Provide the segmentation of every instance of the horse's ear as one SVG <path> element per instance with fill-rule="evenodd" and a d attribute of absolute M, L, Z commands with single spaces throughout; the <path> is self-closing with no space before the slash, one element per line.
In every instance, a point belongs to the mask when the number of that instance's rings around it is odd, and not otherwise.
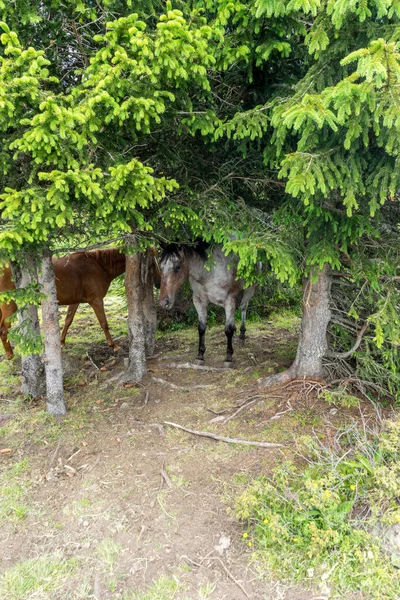
<path fill-rule="evenodd" d="M 181 246 L 179 246 L 177 250 L 178 254 L 181 260 L 182 259 L 184 258 L 184 248 Z"/>

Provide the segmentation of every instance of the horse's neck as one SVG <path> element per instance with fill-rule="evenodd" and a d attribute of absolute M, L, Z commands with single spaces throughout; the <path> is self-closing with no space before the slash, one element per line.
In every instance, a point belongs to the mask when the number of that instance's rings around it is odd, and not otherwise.
<path fill-rule="evenodd" d="M 200 278 L 204 278 L 204 274 L 207 273 L 205 266 L 205 260 L 201 257 L 196 254 L 192 254 L 191 256 L 187 257 L 189 278 L 192 278 L 198 281 Z"/>
<path fill-rule="evenodd" d="M 96 259 L 98 262 L 107 273 L 111 279 L 113 279 L 125 272 L 125 255 L 118 250 L 120 249 L 108 249 L 102 250 L 97 252 Z"/>

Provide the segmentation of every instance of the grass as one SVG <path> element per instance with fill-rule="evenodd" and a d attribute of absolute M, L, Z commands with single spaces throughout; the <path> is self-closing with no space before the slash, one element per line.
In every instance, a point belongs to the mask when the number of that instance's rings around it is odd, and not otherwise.
<path fill-rule="evenodd" d="M 99 545 L 97 549 L 97 553 L 102 562 L 107 569 L 112 572 L 114 568 L 120 553 L 123 547 L 116 543 L 111 539 L 104 539 Z"/>
<path fill-rule="evenodd" d="M 269 316 L 267 320 L 273 322 L 274 329 L 285 329 L 289 331 L 295 331 L 299 327 L 300 319 L 298 313 L 293 310 L 287 309 L 282 309 L 278 311 L 272 312 Z"/>
<path fill-rule="evenodd" d="M 177 595 L 180 590 L 181 586 L 179 582 L 175 577 L 162 576 L 156 580 L 152 586 L 145 592 L 126 596 L 123 600 L 173 600 Z"/>
<path fill-rule="evenodd" d="M 16 522 L 25 519 L 31 510 L 30 506 L 23 501 L 26 493 L 29 488 L 29 484 L 22 476 L 29 470 L 29 464 L 27 458 L 15 464 L 1 475 L 0 482 L 0 521 L 7 520 Z"/>
<path fill-rule="evenodd" d="M 9 398 L 10 394 L 14 389 L 18 390 L 19 383 L 18 370 L 19 360 L 17 357 L 12 360 L 4 360 L 0 361 L 0 397 Z"/>
<path fill-rule="evenodd" d="M 0 578 L 0 600 L 27 600 L 35 597 L 41 600 L 49 600 L 53 597 L 51 593 L 65 583 L 65 579 L 72 574 L 76 566 L 76 559 L 71 559 L 63 560 L 61 554 L 55 554 L 33 559 L 24 560 L 16 564 L 5 572 Z"/>

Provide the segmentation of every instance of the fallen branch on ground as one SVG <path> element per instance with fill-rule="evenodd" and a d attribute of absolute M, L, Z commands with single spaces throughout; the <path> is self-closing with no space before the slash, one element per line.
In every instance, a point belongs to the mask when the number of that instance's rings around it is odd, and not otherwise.
<path fill-rule="evenodd" d="M 153 382 L 160 383 L 160 384 L 165 385 L 173 389 L 179 390 L 188 391 L 196 389 L 202 389 L 212 387 L 209 385 L 204 385 L 184 386 L 180 386 L 161 378 L 152 377 Z"/>
<path fill-rule="evenodd" d="M 257 395 L 252 398 L 248 400 L 237 408 L 237 410 L 233 413 L 225 418 L 222 422 L 225 424 L 227 423 L 236 416 L 242 411 L 247 409 L 248 408 L 249 408 L 260 401 L 266 399 L 266 396 L 262 395 Z"/>
<path fill-rule="evenodd" d="M 250 596 L 249 596 L 244 588 L 228 569 L 222 560 L 218 557 L 211 557 L 207 556 L 202 559 L 200 563 L 194 561 L 184 554 L 181 558 L 185 559 L 192 564 L 198 567 L 202 567 L 204 562 L 207 560 L 217 560 L 221 565 L 228 576 L 242 592 L 245 596 L 247 598 L 250 600 Z"/>
<path fill-rule="evenodd" d="M 174 368 L 192 369 L 206 371 L 229 371 L 229 369 L 223 368 L 214 367 L 203 365 L 198 365 L 191 363 L 176 363 L 172 362 L 174 363 L 169 363 L 165 365 L 165 367 Z"/>
<path fill-rule="evenodd" d="M 88 353 L 89 352 L 86 352 L 86 356 L 87 356 L 94 367 L 98 370 L 100 370 L 100 369 L 95 363 Z"/>
<path fill-rule="evenodd" d="M 0 414 L 0 421 L 3 420 L 5 420 L 13 418 L 17 416 L 17 413 L 4 413 Z"/>
<path fill-rule="evenodd" d="M 217 435 L 209 432 L 199 431 L 192 430 L 171 422 L 164 422 L 164 424 L 180 429 L 188 433 L 195 435 L 229 443 L 262 447 L 267 448 L 280 447 L 284 444 L 265 442 L 260 442 L 244 440 L 234 438 L 230 438 L 222 436 Z"/>
<path fill-rule="evenodd" d="M 166 483 L 167 487 L 171 488 L 172 487 L 172 483 L 170 478 L 167 473 L 164 467 L 165 466 L 163 466 L 160 471 L 160 475 L 162 479 L 161 486 L 162 489 L 163 481 Z"/>

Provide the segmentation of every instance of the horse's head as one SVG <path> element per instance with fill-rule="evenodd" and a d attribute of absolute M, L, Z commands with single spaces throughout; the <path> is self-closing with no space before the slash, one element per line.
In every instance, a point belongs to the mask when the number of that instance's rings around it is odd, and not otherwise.
<path fill-rule="evenodd" d="M 159 302 L 160 306 L 167 309 L 171 309 L 174 305 L 176 294 L 179 289 L 188 278 L 189 273 L 189 269 L 184 249 L 174 244 L 171 244 L 165 248 L 160 261 L 161 282 L 160 287 Z"/>

